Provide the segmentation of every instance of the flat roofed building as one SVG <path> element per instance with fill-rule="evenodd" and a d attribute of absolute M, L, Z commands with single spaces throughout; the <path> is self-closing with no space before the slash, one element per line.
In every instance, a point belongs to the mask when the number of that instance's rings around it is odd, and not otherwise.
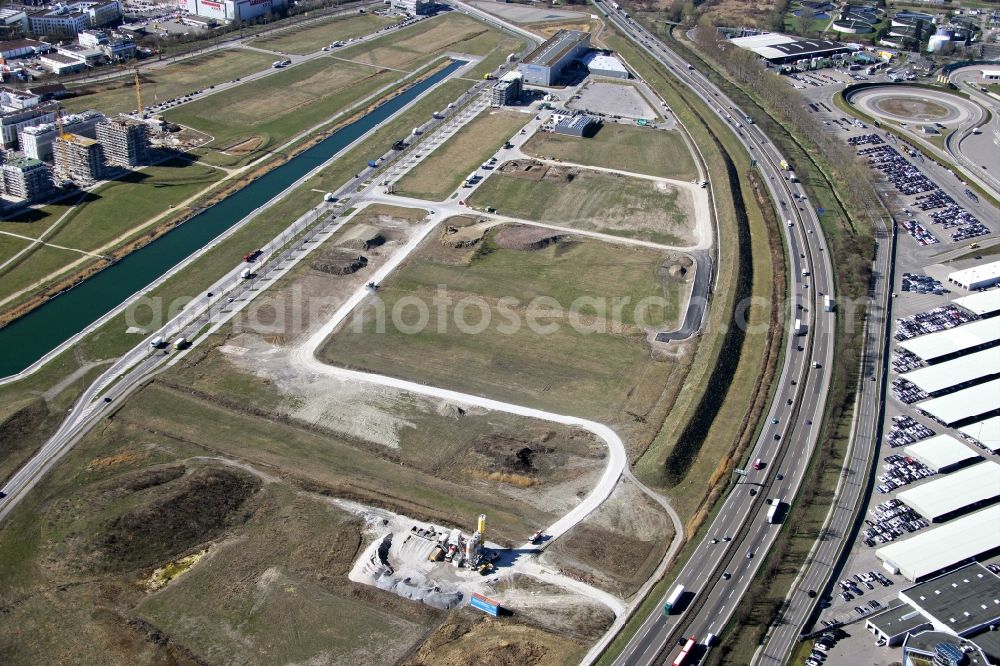
<path fill-rule="evenodd" d="M 518 101 L 521 95 L 523 76 L 521 72 L 517 71 L 511 71 L 504 74 L 494 85 L 491 91 L 491 106 L 498 107 L 512 104 Z"/>
<path fill-rule="evenodd" d="M 912 457 L 936 472 L 941 473 L 950 472 L 982 459 L 974 451 L 950 435 L 941 434 L 904 447 L 905 455 Z"/>
<path fill-rule="evenodd" d="M 96 130 L 97 139 L 102 145 L 104 157 L 109 164 L 125 167 L 133 167 L 143 164 L 147 158 L 149 142 L 147 125 L 140 121 L 123 116 L 108 119 L 98 124 Z"/>
<path fill-rule="evenodd" d="M 956 356 L 1000 343 L 1000 325 L 994 320 L 979 320 L 949 329 L 928 334 L 900 342 L 899 346 L 915 354 L 923 360 L 931 363 L 940 362 Z"/>
<path fill-rule="evenodd" d="M 833 55 L 849 53 L 857 49 L 853 46 L 834 41 L 814 39 L 804 39 L 776 33 L 762 33 L 762 34 L 731 39 L 730 42 L 739 47 L 753 52 L 762 58 L 774 64 L 785 64 L 817 57 L 829 57 Z"/>
<path fill-rule="evenodd" d="M 955 636 L 967 636 L 978 632 L 1000 622 L 1000 578 L 980 563 L 973 563 L 900 591 L 899 599 L 921 612 L 932 624 L 935 630 L 947 632 Z"/>
<path fill-rule="evenodd" d="M 952 393 L 918 403 L 914 406 L 920 411 L 941 423 L 949 426 L 962 425 L 972 419 L 979 419 L 994 415 L 994 413 L 1000 411 L 1000 379 L 995 379 L 973 387 L 962 389 Z"/>
<path fill-rule="evenodd" d="M 894 573 L 899 573 L 911 581 L 918 581 L 957 564 L 997 551 L 1000 547 L 1000 530 L 995 528 L 1000 522 L 1000 505 L 994 505 L 932 529 L 920 532 L 911 537 L 891 543 L 876 550 L 875 555 L 882 561 L 885 568 Z"/>
<path fill-rule="evenodd" d="M 2 177 L 0 183 L 6 193 L 29 203 L 43 200 L 53 187 L 49 166 L 39 160 L 28 157 L 19 157 L 6 161 L 2 166 Z"/>
<path fill-rule="evenodd" d="M 995 453 L 1000 453 L 1000 416 L 996 416 L 965 426 L 959 429 L 962 434 L 974 440 L 987 449 Z"/>
<path fill-rule="evenodd" d="M 996 663 L 996 650 L 991 652 L 986 646 L 991 644 L 990 636 L 991 632 L 981 634 L 973 640 L 953 637 L 949 633 L 930 630 L 925 630 L 908 634 L 902 645 L 902 663 L 911 666 L 930 664 L 934 666 L 991 666 Z"/>
<path fill-rule="evenodd" d="M 392 0 L 391 5 L 394 9 L 408 13 L 415 16 L 429 14 L 437 4 L 430 0 Z"/>
<path fill-rule="evenodd" d="M 20 142 L 21 148 L 27 156 L 44 161 L 51 161 L 53 157 L 53 146 L 59 132 L 57 125 L 53 123 L 46 124 L 27 128 L 23 130 L 20 136 Z M 62 122 L 64 131 L 89 138 L 96 138 L 96 130 L 97 124 L 105 119 L 104 115 L 96 111 L 88 110 L 75 114 L 63 116 Z"/>
<path fill-rule="evenodd" d="M 876 637 L 879 644 L 891 647 L 902 644 L 908 634 L 923 630 L 931 629 L 932 625 L 920 612 L 911 606 L 903 604 L 883 611 L 868 618 L 865 623 L 865 628 Z"/>
<path fill-rule="evenodd" d="M 31 39 L 20 39 L 0 42 L 0 57 L 6 60 L 26 57 L 46 52 L 51 48 L 47 43 Z"/>
<path fill-rule="evenodd" d="M 56 139 L 54 146 L 54 154 L 56 171 L 59 176 L 68 178 L 84 184 L 88 184 L 100 179 L 103 175 L 103 153 L 100 143 L 93 139 L 73 134 L 66 134 Z"/>
<path fill-rule="evenodd" d="M 901 375 L 901 378 L 910 382 L 928 394 L 935 396 L 963 388 L 973 384 L 982 382 L 1000 375 L 1000 346 L 964 355 L 948 361 L 918 369 Z"/>
<path fill-rule="evenodd" d="M 518 68 L 524 76 L 524 82 L 529 84 L 549 86 L 556 82 L 560 77 L 564 69 L 575 60 L 581 58 L 590 48 L 590 37 L 589 33 L 571 30 L 559 30 L 549 39 L 530 53 L 519 63 Z"/>
<path fill-rule="evenodd" d="M 593 135 L 599 127 L 599 123 L 598 119 L 586 114 L 580 114 L 573 116 L 568 116 L 561 119 L 552 130 L 556 133 L 572 136 L 583 137 L 589 137 Z"/>
<path fill-rule="evenodd" d="M 987 291 L 979 292 L 962 297 L 953 300 L 953 303 L 983 318 L 988 318 L 1000 314 L 1000 289 L 993 289 Z"/>
<path fill-rule="evenodd" d="M 982 80 L 985 82 L 1000 82 L 1000 69 L 982 69 L 981 72 Z"/>
<path fill-rule="evenodd" d="M 993 461 L 986 461 L 934 479 L 898 493 L 897 499 L 903 502 L 931 522 L 942 522 L 994 502 L 1000 498 L 1000 464 Z"/>
<path fill-rule="evenodd" d="M 630 74 L 628 70 L 620 60 L 613 56 L 597 52 L 594 52 L 584 56 L 583 61 L 591 74 L 599 76 L 622 79 L 626 79 L 630 78 Z"/>
<path fill-rule="evenodd" d="M 970 291 L 989 287 L 1000 283 L 1000 261 L 996 261 L 990 263 L 972 267 L 950 273 L 948 276 L 949 281 L 962 287 Z"/>

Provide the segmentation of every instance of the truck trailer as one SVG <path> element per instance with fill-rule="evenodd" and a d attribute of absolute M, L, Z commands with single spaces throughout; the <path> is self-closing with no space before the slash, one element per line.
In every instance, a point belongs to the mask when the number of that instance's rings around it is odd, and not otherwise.
<path fill-rule="evenodd" d="M 683 585 L 677 585 L 673 590 L 667 599 L 662 610 L 664 615 L 670 615 L 684 593 L 685 589 Z"/>
<path fill-rule="evenodd" d="M 824 295 L 823 306 L 825 312 L 830 312 L 834 311 L 835 307 L 835 303 L 832 297 L 828 294 Z"/>

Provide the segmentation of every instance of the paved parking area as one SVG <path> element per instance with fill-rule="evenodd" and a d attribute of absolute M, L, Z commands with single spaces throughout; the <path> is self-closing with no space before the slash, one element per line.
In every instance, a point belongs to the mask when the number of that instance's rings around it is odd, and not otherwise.
<path fill-rule="evenodd" d="M 634 119 L 642 118 L 651 120 L 659 116 L 657 111 L 636 87 L 628 83 L 614 83 L 590 79 L 578 89 L 576 94 L 565 103 L 568 108 L 585 110 L 610 116 L 617 116 Z"/>

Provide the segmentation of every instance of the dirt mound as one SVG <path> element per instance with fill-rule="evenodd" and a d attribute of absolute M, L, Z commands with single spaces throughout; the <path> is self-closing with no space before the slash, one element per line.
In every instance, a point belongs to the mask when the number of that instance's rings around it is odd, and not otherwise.
<path fill-rule="evenodd" d="M 346 248 L 350 248 L 360 250 L 367 250 L 381 245 L 386 241 L 380 229 L 374 226 L 366 224 L 359 224 L 348 229 L 342 238 L 337 242 L 337 246 Z"/>
<path fill-rule="evenodd" d="M 257 150 L 263 144 L 264 140 L 261 136 L 255 136 L 243 140 L 221 149 L 221 151 L 231 155 L 247 155 Z"/>
<path fill-rule="evenodd" d="M 309 265 L 316 270 L 335 275 L 348 275 L 356 272 L 368 264 L 367 258 L 348 248 L 329 248 L 313 260 Z"/>
<path fill-rule="evenodd" d="M 240 510 L 248 499 L 256 493 L 260 486 L 259 480 L 251 475 L 226 469 L 198 469 L 185 477 L 154 485 L 163 485 L 162 492 L 149 493 L 119 516 L 108 521 L 101 532 L 96 535 L 97 547 L 103 552 L 106 566 L 113 568 L 141 567 L 161 563 L 197 545 L 218 537 L 228 527 L 242 522 L 249 516 Z M 136 484 L 144 489 L 150 487 L 149 482 L 160 480 L 163 474 L 157 474 Z M 163 470 L 168 475 L 174 472 Z"/>
<path fill-rule="evenodd" d="M 495 244 L 502 249 L 525 251 L 534 251 L 542 249 L 552 244 L 560 242 L 566 238 L 567 234 L 555 230 L 538 227 L 519 225 L 514 225 L 503 228 L 495 234 Z"/>
<path fill-rule="evenodd" d="M 669 258 L 661 265 L 660 270 L 661 278 L 676 282 L 689 282 L 693 277 L 694 259 L 688 255 L 679 254 Z"/>
<path fill-rule="evenodd" d="M 479 243 L 486 233 L 488 226 L 484 224 L 475 224 L 467 226 L 457 226 L 449 223 L 444 226 L 441 235 L 441 242 L 447 246 L 458 249 L 471 247 Z"/>
<path fill-rule="evenodd" d="M 470 663 L 469 653 L 476 652 L 475 663 L 484 666 L 546 666 L 565 663 L 580 649 L 582 644 L 534 627 L 493 621 L 470 621 L 460 615 L 452 615 L 449 622 L 442 625 L 429 636 L 412 657 L 404 663 L 408 666 L 458 666 Z"/>
<path fill-rule="evenodd" d="M 529 473 L 535 471 L 533 459 L 537 450 L 528 445 L 528 442 L 504 436 L 493 436 L 479 440 L 473 447 L 475 452 L 484 455 L 492 460 L 491 470 L 524 473 Z"/>

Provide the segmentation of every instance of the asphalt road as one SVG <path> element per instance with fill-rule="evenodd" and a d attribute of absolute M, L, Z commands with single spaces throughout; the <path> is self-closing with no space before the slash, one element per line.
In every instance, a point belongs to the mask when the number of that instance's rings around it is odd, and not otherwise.
<path fill-rule="evenodd" d="M 794 336 L 791 325 L 786 332 L 788 348 L 778 383 L 776 397 L 751 457 L 766 462 L 763 470 L 750 470 L 730 492 L 676 581 L 695 594 L 678 616 L 664 616 L 659 608 L 646 618 L 615 664 L 658 664 L 666 652 L 670 662 L 677 651 L 675 641 L 682 636 L 704 640 L 707 634 L 720 632 L 748 588 L 764 554 L 776 538 L 778 527 L 767 523 L 765 498 L 793 499 L 802 481 L 808 461 L 814 449 L 829 388 L 829 375 L 825 368 L 832 362 L 835 349 L 835 313 L 823 313 L 823 294 L 833 293 L 832 269 L 818 219 L 807 199 L 793 199 L 792 192 L 805 196 L 800 186 L 789 183 L 777 164 L 782 158 L 777 149 L 755 125 L 744 125 L 744 114 L 714 86 L 646 30 L 599 0 L 597 5 L 617 27 L 670 70 L 727 123 L 752 156 L 756 158 L 774 200 L 779 201 L 784 218 L 792 223 L 785 227 L 789 258 L 792 318 L 801 318 L 808 328 L 805 336 Z"/>

